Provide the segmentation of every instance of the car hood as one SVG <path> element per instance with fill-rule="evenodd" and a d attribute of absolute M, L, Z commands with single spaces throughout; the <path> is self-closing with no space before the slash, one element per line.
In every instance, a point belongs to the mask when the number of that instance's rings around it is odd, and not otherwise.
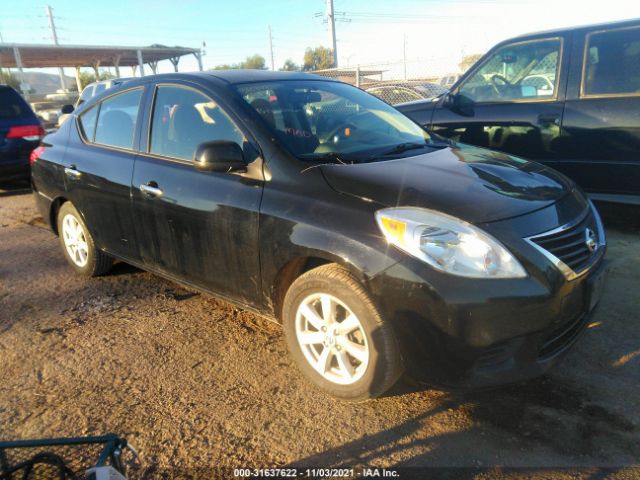
<path fill-rule="evenodd" d="M 521 215 L 553 204 L 573 188 L 572 182 L 559 173 L 542 165 L 498 152 L 466 145 L 457 145 L 425 154 L 399 159 L 359 164 L 339 165 L 322 165 L 321 169 L 329 185 L 339 192 L 374 201 L 387 206 L 413 206 L 433 209 L 462 219 L 471 223 L 481 223 L 499 220 Z"/>

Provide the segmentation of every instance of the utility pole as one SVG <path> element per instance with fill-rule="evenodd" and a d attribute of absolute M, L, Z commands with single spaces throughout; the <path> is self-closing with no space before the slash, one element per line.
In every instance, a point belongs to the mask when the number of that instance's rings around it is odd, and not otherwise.
<path fill-rule="evenodd" d="M 52 9 L 50 5 L 47 5 L 46 8 L 48 18 L 54 44 L 55 46 L 59 45 Z M 64 75 L 64 71 L 62 67 L 58 67 L 61 87 L 63 91 L 66 91 L 66 87 Z"/>
<path fill-rule="evenodd" d="M 406 38 L 406 34 L 403 34 L 403 58 L 404 78 L 405 82 L 407 79 L 407 67 L 406 48 L 407 42 Z"/>
<path fill-rule="evenodd" d="M 269 41 L 270 56 L 271 64 L 271 70 L 273 71 L 275 70 L 274 59 L 272 36 L 272 34 L 271 25 L 268 25 Z"/>
<path fill-rule="evenodd" d="M 335 26 L 335 15 L 333 3 L 333 0 L 326 0 L 327 20 L 328 27 L 330 40 L 330 44 L 332 45 L 333 60 L 333 67 L 336 68 L 338 67 L 338 58 L 336 37 Z"/>
<path fill-rule="evenodd" d="M 5 76 L 1 61 L 0 62 L 0 82 L 6 82 L 5 77 Z M 0 32 L 0 44 L 4 43 L 3 37 L 1 31 Z"/>

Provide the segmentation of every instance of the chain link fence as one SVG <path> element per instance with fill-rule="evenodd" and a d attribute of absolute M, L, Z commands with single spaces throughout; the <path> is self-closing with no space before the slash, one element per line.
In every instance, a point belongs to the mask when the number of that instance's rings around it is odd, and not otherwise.
<path fill-rule="evenodd" d="M 406 61 L 362 65 L 315 71 L 312 73 L 332 78 L 354 85 L 377 96 L 391 105 L 435 97 L 446 91 L 458 78 L 461 72 L 456 68 L 451 66 L 451 61 L 444 59 L 432 59 L 425 61 Z"/>

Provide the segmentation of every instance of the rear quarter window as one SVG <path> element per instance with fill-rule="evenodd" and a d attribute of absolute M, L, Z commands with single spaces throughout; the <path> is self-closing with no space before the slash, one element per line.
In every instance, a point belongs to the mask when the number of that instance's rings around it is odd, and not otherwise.
<path fill-rule="evenodd" d="M 0 88 L 0 118 L 18 118 L 29 114 L 29 109 L 28 107 L 20 95 L 14 90 L 10 88 Z"/>

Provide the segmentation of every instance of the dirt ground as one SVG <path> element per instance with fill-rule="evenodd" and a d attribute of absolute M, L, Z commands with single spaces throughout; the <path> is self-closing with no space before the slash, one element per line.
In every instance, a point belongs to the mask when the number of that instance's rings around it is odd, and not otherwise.
<path fill-rule="evenodd" d="M 387 397 L 361 404 L 349 404 L 331 399 L 306 383 L 289 358 L 280 328 L 252 314 L 121 263 L 107 276 L 90 280 L 73 274 L 65 262 L 56 239 L 39 218 L 28 188 L 0 186 L 0 440 L 113 433 L 126 435 L 141 453 L 141 473 L 150 479 L 166 471 L 169 479 L 179 473 L 212 477 L 202 472 L 212 467 L 320 466 L 393 466 L 468 467 L 473 470 L 457 470 L 450 478 L 534 477 L 539 478 L 640 478 L 640 469 L 624 468 L 640 464 L 640 232 L 615 216 L 618 208 L 607 209 L 610 273 L 602 303 L 583 336 L 559 367 L 540 380 L 487 392 L 453 394 L 401 381 Z M 511 473 L 494 467 L 545 467 L 544 473 L 528 470 Z M 630 218 L 638 218 L 638 211 L 629 211 Z"/>

